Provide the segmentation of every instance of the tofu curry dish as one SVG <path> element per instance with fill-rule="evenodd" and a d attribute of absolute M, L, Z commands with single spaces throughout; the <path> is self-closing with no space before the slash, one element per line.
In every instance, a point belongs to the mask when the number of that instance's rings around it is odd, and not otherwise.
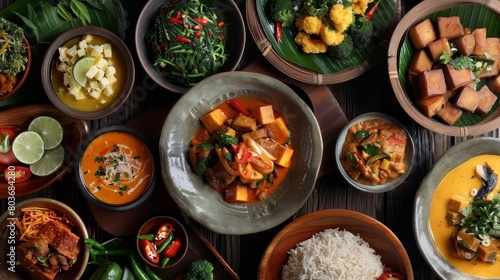
<path fill-rule="evenodd" d="M 375 119 L 360 122 L 354 125 L 349 128 L 342 148 L 340 161 L 347 174 L 354 180 L 360 183 L 368 185 L 380 185 L 385 184 L 395 179 L 408 171 L 405 163 L 406 153 L 407 134 L 403 128 L 398 125 L 384 122 L 383 120 Z"/>
<path fill-rule="evenodd" d="M 16 253 L 20 266 L 29 277 L 31 279 L 39 279 L 50 280 L 54 279 L 59 272 L 69 270 L 73 264 L 75 264 L 82 248 L 79 236 L 74 233 L 74 225 L 70 219 L 60 212 L 47 208 L 33 207 L 21 208 L 22 215 L 15 220 L 17 231 L 18 246 L 16 246 Z"/>
<path fill-rule="evenodd" d="M 200 118 L 200 125 L 190 142 L 189 157 L 191 166 L 195 173 L 203 177 L 213 189 L 221 194 L 226 202 L 233 203 L 253 203 L 263 200 L 273 192 L 282 182 L 288 173 L 293 160 L 292 138 L 285 119 L 272 105 L 253 98 L 241 97 L 224 102 Z"/>

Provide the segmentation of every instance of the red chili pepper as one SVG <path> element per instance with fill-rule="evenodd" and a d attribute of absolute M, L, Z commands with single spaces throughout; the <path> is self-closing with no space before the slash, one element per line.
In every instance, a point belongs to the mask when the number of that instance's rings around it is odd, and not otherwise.
<path fill-rule="evenodd" d="M 0 153 L 0 164 L 5 165 L 13 165 L 19 163 L 19 161 L 14 155 L 12 150 L 8 151 L 10 152 L 4 153 Z"/>
<path fill-rule="evenodd" d="M 183 21 L 178 18 L 174 17 L 169 17 L 169 18 L 168 20 L 173 23 L 178 24 L 183 24 Z"/>
<path fill-rule="evenodd" d="M 380 2 L 380 0 L 367 12 L 369 13 L 366 13 L 365 17 L 366 21 L 369 21 L 373 15 L 375 13 Z"/>
<path fill-rule="evenodd" d="M 195 34 L 194 34 L 196 38 L 200 38 L 202 34 L 199 32 L 195 32 Z"/>
<path fill-rule="evenodd" d="M 221 22 L 220 20 L 217 24 L 218 27 L 222 29 L 223 27 L 224 29 L 225 23 L 225 22 L 221 20 Z"/>
<path fill-rule="evenodd" d="M 32 175 L 32 173 L 30 169 L 26 167 L 22 166 L 8 166 L 4 171 L 4 178 L 6 182 L 19 183 L 23 182 L 29 179 Z"/>
<path fill-rule="evenodd" d="M 403 276 L 400 274 L 396 272 L 392 271 L 387 271 L 382 274 L 382 275 L 377 278 L 377 280 L 403 280 Z"/>
<path fill-rule="evenodd" d="M 196 17 L 195 19 L 194 17 L 194 20 L 203 25 L 207 25 L 208 24 L 208 20 L 204 18 L 200 18 Z"/>
<path fill-rule="evenodd" d="M 282 23 L 278 21 L 275 24 L 275 38 L 278 43 L 281 41 L 282 27 Z"/>
<path fill-rule="evenodd" d="M 16 136 L 17 134 L 13 129 L 6 127 L 0 127 L 0 139 L 3 139 L 2 135 L 9 135 L 9 140 L 10 140 L 12 144 L 12 142 Z"/>
<path fill-rule="evenodd" d="M 191 40 L 180 35 L 178 35 L 177 38 L 178 41 L 184 43 L 189 43 L 187 44 L 191 43 Z"/>
<path fill-rule="evenodd" d="M 245 143 L 240 141 L 238 145 L 232 144 L 231 143 L 232 150 L 233 148 L 234 154 L 235 162 L 239 164 L 242 164 L 247 163 L 250 158 L 251 156 L 252 158 L 252 154 Z"/>
<path fill-rule="evenodd" d="M 252 117 L 252 115 L 242 104 L 238 102 L 233 100 L 226 101 L 231 107 L 237 111 L 238 111 L 250 117 Z"/>
<path fill-rule="evenodd" d="M 147 239 L 142 239 L 140 245 L 141 243 L 141 251 L 144 257 L 150 262 L 154 264 L 158 264 L 160 261 L 160 257 L 157 251 L 152 242 Z"/>
<path fill-rule="evenodd" d="M 405 146 L 406 144 L 406 142 L 402 140 L 395 137 L 390 136 L 387 140 L 388 140 L 388 142 L 399 145 Z"/>
<path fill-rule="evenodd" d="M 165 250 L 163 254 L 163 256 L 171 258 L 175 256 L 179 250 L 181 246 L 181 241 L 179 237 L 176 237 L 172 242 Z"/>
<path fill-rule="evenodd" d="M 160 226 L 157 231 L 154 238 L 154 243 L 158 249 L 161 245 L 162 245 L 173 230 L 173 226 L 171 224 L 167 223 L 165 223 Z"/>

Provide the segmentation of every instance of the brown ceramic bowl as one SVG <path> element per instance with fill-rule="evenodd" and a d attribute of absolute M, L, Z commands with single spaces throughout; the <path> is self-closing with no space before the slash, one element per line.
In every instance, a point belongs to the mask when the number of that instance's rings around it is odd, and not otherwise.
<path fill-rule="evenodd" d="M 349 231 L 355 235 L 358 235 L 374 249 L 376 254 L 380 255 L 382 263 L 387 267 L 391 267 L 396 271 L 402 274 L 404 279 L 409 280 L 413 280 L 414 278 L 412 267 L 409 257 L 404 247 L 396 235 L 388 228 L 383 224 L 375 219 L 366 215 L 355 211 L 342 209 L 328 209 L 314 212 L 301 217 L 295 220 L 283 228 L 273 239 L 264 253 L 259 266 L 258 279 L 265 280 L 281 279 L 282 268 L 286 263 L 288 259 L 287 252 L 291 249 L 295 248 L 297 244 L 312 237 L 316 233 L 328 229 L 336 229 Z"/>
<path fill-rule="evenodd" d="M 434 24 L 436 18 L 440 16 L 459 16 L 463 27 L 472 29 L 486 27 L 487 31 L 487 37 L 498 37 L 498 28 L 500 28 L 500 1 L 490 1 L 485 3 L 479 0 L 458 0 L 456 1 L 423 1 L 407 13 L 398 24 L 391 38 L 388 50 L 388 73 L 393 90 L 400 105 L 413 120 L 431 131 L 450 136 L 473 136 L 489 132 L 500 127 L 500 108 L 498 100 L 489 113 L 483 116 L 476 113 L 463 113 L 462 117 L 453 125 L 448 125 L 435 117 L 430 118 L 421 113 L 415 104 L 417 97 L 410 85 L 408 74 L 410 63 L 415 50 L 409 38 L 408 31 L 411 27 L 429 17 Z"/>
<path fill-rule="evenodd" d="M 5 265 L 5 264 L 13 258 L 8 257 L 9 247 L 11 243 L 7 241 L 15 230 L 12 218 L 20 217 L 22 209 L 28 207 L 39 207 L 52 209 L 64 214 L 74 223 L 75 227 L 72 231 L 74 233 L 80 238 L 78 243 L 81 248 L 77 261 L 68 271 L 61 271 L 56 275 L 55 280 L 72 279 L 80 279 L 84 273 L 89 259 L 89 251 L 83 240 L 89 237 L 86 226 L 76 212 L 69 206 L 59 201 L 47 198 L 34 198 L 15 203 L 13 214 L 9 211 L 5 211 L 0 218 L 0 233 L 1 239 L 6 242 L 1 242 L 0 247 L 0 251 L 7 253 L 0 255 L 0 262 L 3 264 L 0 268 L 0 279 L 6 279 L 19 280 L 28 279 L 27 276 L 17 264 L 13 264 L 16 269 L 16 273 L 13 273 L 7 269 L 12 265 Z M 18 245 L 18 242 L 16 238 L 16 245 Z M 14 256 L 18 258 L 22 256 Z"/>
<path fill-rule="evenodd" d="M 26 47 L 26 51 L 27 63 L 25 67 L 25 70 L 17 75 L 18 82 L 16 84 L 13 89 L 9 92 L 0 96 L 0 101 L 4 100 L 10 97 L 16 93 L 22 87 L 26 80 L 29 74 L 31 67 L 32 58 L 31 49 L 28 41 L 25 37 L 24 39 L 24 43 Z"/>
<path fill-rule="evenodd" d="M 176 219 L 172 217 L 168 216 L 157 216 L 150 219 L 143 224 L 139 230 L 137 236 L 154 233 L 155 234 L 160 226 L 166 223 L 171 224 L 173 227 L 174 240 L 179 237 L 181 244 L 181 246 L 175 256 L 170 259 L 164 268 L 167 269 L 172 267 L 176 265 L 183 259 L 186 254 L 187 250 L 189 246 L 189 241 L 187 232 L 182 223 Z M 141 240 L 137 238 L 136 244 L 138 252 L 142 259 L 149 265 L 156 268 L 162 268 L 160 264 L 156 264 L 148 260 L 144 255 L 141 244 Z M 163 256 L 160 252 L 160 263 Z"/>
<path fill-rule="evenodd" d="M 138 57 L 140 63 L 150 78 L 160 86 L 168 91 L 180 94 L 184 93 L 191 87 L 181 84 L 172 82 L 168 79 L 160 74 L 153 66 L 146 43 L 144 39 L 150 27 L 152 19 L 158 12 L 161 5 L 167 3 L 163 0 L 151 0 L 145 4 L 140 14 L 135 27 L 135 44 Z M 234 71 L 238 66 L 242 57 L 245 47 L 246 36 L 244 19 L 235 1 L 227 0 L 213 1 L 215 8 L 221 11 L 226 23 L 227 32 L 226 35 L 226 46 L 229 51 L 229 56 L 227 60 L 221 67 L 218 72 Z"/>
<path fill-rule="evenodd" d="M 42 83 L 45 91 L 49 99 L 55 106 L 68 115 L 79 119 L 88 120 L 92 120 L 106 117 L 116 111 L 128 98 L 134 85 L 135 75 L 134 61 L 129 50 L 123 41 L 117 35 L 106 29 L 94 26 L 84 26 L 72 29 L 65 32 L 56 38 L 50 45 L 42 61 L 41 72 Z M 112 60 L 116 70 L 115 76 L 118 80 L 113 86 L 114 90 L 113 97 L 109 99 L 103 104 L 99 103 L 105 98 L 103 92 L 96 102 L 89 95 L 85 95 L 85 99 L 78 100 L 69 94 L 67 90 L 63 93 L 59 93 L 58 89 L 65 86 L 61 82 L 55 82 L 62 79 L 62 73 L 55 70 L 59 56 L 59 47 L 64 45 L 69 46 L 77 44 L 86 33 L 101 38 L 99 42 L 92 41 L 91 44 L 96 44 L 111 43 L 113 54 Z M 85 104 L 92 104 L 92 106 L 83 107 Z M 55 83 L 59 84 L 55 87 Z"/>

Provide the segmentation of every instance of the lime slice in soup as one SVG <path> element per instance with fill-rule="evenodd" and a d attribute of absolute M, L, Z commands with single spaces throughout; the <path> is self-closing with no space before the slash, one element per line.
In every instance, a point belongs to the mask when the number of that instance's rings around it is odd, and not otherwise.
<path fill-rule="evenodd" d="M 86 74 L 89 70 L 94 64 L 96 59 L 96 57 L 89 55 L 85 55 L 81 57 L 74 63 L 73 70 L 72 69 L 73 76 L 75 80 L 80 86 L 85 87 L 85 86 L 87 82 L 87 78 Z"/>
<path fill-rule="evenodd" d="M 44 143 L 42 137 L 37 133 L 33 131 L 24 131 L 19 134 L 14 140 L 12 146 L 12 150 L 16 158 L 21 162 L 25 164 L 31 164 L 36 162 L 40 160 L 44 153 Z"/>
<path fill-rule="evenodd" d="M 64 149 L 60 144 L 54 148 L 50 150 L 46 150 L 42 158 L 38 161 L 30 165 L 30 169 L 33 174 L 39 176 L 46 176 L 50 175 L 59 169 L 62 165 L 64 161 L 64 156 L 65 154 Z"/>
<path fill-rule="evenodd" d="M 36 132 L 41 136 L 44 142 L 44 148 L 47 150 L 54 148 L 62 142 L 63 134 L 63 129 L 61 125 L 58 121 L 51 117 L 45 116 L 41 116 L 34 119 L 28 126 L 28 130 Z"/>

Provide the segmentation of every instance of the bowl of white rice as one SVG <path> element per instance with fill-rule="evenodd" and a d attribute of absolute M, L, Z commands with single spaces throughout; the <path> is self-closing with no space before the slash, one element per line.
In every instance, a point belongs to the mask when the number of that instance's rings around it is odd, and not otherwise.
<path fill-rule="evenodd" d="M 342 209 L 328 209 L 314 212 L 298 218 L 286 226 L 276 235 L 268 246 L 261 260 L 259 268 L 258 279 L 317 279 L 334 279 L 338 280 L 347 279 L 376 279 L 385 273 L 391 273 L 405 280 L 413 280 L 414 276 L 410 260 L 405 248 L 394 233 L 382 223 L 371 217 L 355 211 Z"/>

